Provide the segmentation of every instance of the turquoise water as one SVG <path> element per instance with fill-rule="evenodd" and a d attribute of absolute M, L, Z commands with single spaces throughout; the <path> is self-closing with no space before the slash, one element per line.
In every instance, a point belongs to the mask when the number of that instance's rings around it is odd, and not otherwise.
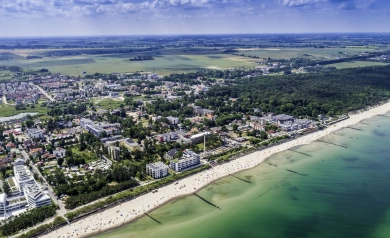
<path fill-rule="evenodd" d="M 265 237 L 269 238 L 290 237 L 306 237 L 310 238 L 323 237 L 361 237 L 386 238 L 390 236 L 390 117 L 375 117 L 353 126 L 359 130 L 346 128 L 323 138 L 323 140 L 348 147 L 345 148 L 321 142 L 313 142 L 312 144 L 293 148 L 297 151 L 311 155 L 312 157 L 289 151 L 283 152 L 272 157 L 267 161 L 278 166 L 277 167 L 264 163 L 257 167 L 247 171 L 239 172 L 236 176 L 252 182 L 246 183 L 236 178 L 230 177 L 224 178 L 202 189 L 198 194 L 206 199 L 219 206 L 221 210 L 215 208 L 194 196 L 185 197 L 172 202 L 150 213 L 151 216 L 161 222 L 161 225 L 146 216 L 120 228 L 93 237 L 190 237 Z M 298 172 L 293 173 L 286 170 L 287 169 Z"/>

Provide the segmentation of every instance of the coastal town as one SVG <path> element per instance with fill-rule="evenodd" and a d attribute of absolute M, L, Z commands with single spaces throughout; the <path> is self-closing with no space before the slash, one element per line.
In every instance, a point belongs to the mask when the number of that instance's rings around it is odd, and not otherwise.
<path fill-rule="evenodd" d="M 67 211 L 113 193 L 101 192 L 109 187 L 119 187 L 115 192 L 135 186 L 143 186 L 156 182 L 160 179 L 223 162 L 223 155 L 261 146 L 313 131 L 335 119 L 320 115 L 316 118 L 299 118 L 289 115 L 263 111 L 261 107 L 252 108 L 251 112 L 230 114 L 216 112 L 212 106 L 206 107 L 202 101 L 209 88 L 216 85 L 224 85 L 223 81 L 210 83 L 201 76 L 196 77 L 191 84 L 168 81 L 156 74 L 128 75 L 114 74 L 115 80 L 106 79 L 81 79 L 63 75 L 36 75 L 23 82 L 16 81 L 0 84 L 2 102 L 11 105 L 22 112 L 24 108 L 47 108 L 47 114 L 27 113 L 20 117 L 3 117 L 1 128 L 0 165 L 2 176 L 2 193 L 0 197 L 0 218 L 3 223 L 24 212 L 52 204 L 58 207 L 57 213 L 65 218 Z M 237 98 L 224 98 L 223 104 L 231 105 L 236 104 Z M 88 194 L 93 194 L 89 200 L 80 202 L 79 197 Z M 109 177 L 104 183 L 98 180 L 103 174 Z M 121 186 L 115 185 L 132 181 L 131 185 Z M 85 182 L 89 184 L 90 188 L 84 187 Z"/>

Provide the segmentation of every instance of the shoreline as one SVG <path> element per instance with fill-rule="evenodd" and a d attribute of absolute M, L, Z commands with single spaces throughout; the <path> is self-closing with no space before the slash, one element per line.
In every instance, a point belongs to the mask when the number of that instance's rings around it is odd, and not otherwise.
<path fill-rule="evenodd" d="M 271 156 L 280 152 L 285 151 L 294 147 L 312 143 L 318 139 L 338 130 L 358 123 L 363 120 L 386 113 L 390 111 L 390 101 L 386 103 L 359 113 L 353 114 L 347 119 L 331 125 L 324 129 L 266 149 L 260 151 L 256 151 L 231 161 L 218 165 L 211 169 L 192 175 L 181 180 L 177 184 L 173 183 L 161 188 L 155 193 L 149 193 L 103 211 L 79 220 L 76 222 L 62 227 L 42 236 L 43 237 L 59 237 L 60 235 L 66 237 L 88 237 L 120 227 L 134 221 L 160 207 L 168 203 L 181 197 L 193 194 L 213 182 L 230 175 L 253 168 L 264 162 Z"/>

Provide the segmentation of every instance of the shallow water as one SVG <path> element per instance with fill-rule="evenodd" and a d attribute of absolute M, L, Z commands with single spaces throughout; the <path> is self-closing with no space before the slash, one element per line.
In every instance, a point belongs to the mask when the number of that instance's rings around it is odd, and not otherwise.
<path fill-rule="evenodd" d="M 247 183 L 233 177 L 224 178 L 213 183 L 198 192 L 199 195 L 217 205 L 221 210 L 215 208 L 195 196 L 188 196 L 172 202 L 150 213 L 152 217 L 161 222 L 160 224 L 145 216 L 136 221 L 119 228 L 93 237 L 191 237 L 298 237 L 307 237 L 311 238 L 322 237 L 371 237 L 375 238 L 390 237 L 390 124 L 390 117 L 375 117 L 353 126 L 361 130 L 346 128 L 322 138 L 322 140 L 349 147 L 345 148 L 321 142 L 315 142 L 311 144 L 294 148 L 294 150 L 308 154 L 312 157 L 289 151 L 280 153 L 270 158 L 267 162 L 277 165 L 277 167 L 264 163 L 253 169 L 235 174 L 236 176 L 252 182 Z"/>

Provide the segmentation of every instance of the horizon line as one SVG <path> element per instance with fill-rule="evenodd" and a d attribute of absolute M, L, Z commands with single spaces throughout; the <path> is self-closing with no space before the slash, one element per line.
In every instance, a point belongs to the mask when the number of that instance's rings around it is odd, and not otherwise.
<path fill-rule="evenodd" d="M 165 33 L 157 34 L 112 34 L 102 35 L 98 34 L 84 35 L 47 35 L 41 36 L 37 35 L 15 36 L 0 36 L 0 39 L 9 38 L 51 38 L 74 37 L 143 37 L 148 36 L 146 37 L 155 36 L 220 36 L 247 35 L 245 36 L 252 35 L 299 35 L 322 34 L 336 34 L 334 35 L 341 34 L 390 34 L 390 31 L 386 32 L 351 32 L 345 31 L 347 32 L 296 32 L 292 33 L 286 32 L 264 33 L 180 33 L 182 34 L 175 33 L 163 34 Z"/>

